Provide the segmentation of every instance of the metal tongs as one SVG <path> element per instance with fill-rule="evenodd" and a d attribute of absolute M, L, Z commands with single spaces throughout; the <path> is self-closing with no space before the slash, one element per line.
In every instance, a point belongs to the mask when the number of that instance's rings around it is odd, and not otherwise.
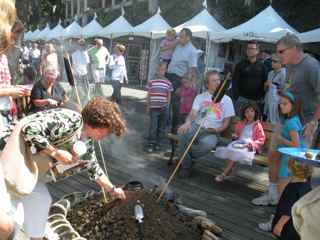
<path fill-rule="evenodd" d="M 134 207 L 134 214 L 136 221 L 137 219 L 138 227 L 138 231 L 139 239 L 142 240 L 144 239 L 143 234 L 143 227 L 144 213 L 142 205 L 140 201 L 138 199 L 137 202 Z"/>

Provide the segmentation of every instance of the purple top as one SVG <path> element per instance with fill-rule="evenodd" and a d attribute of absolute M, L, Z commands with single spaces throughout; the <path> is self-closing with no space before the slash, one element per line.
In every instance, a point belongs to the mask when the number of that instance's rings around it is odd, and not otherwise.
<path fill-rule="evenodd" d="M 189 87 L 181 86 L 180 90 L 178 94 L 180 97 L 180 110 L 179 110 L 181 114 L 187 114 L 191 111 L 192 107 L 193 101 L 196 95 L 196 91 L 194 87 Z"/>
<path fill-rule="evenodd" d="M 172 53 L 173 55 L 174 47 L 172 46 L 175 46 L 177 42 L 177 40 L 175 39 L 168 39 L 167 37 L 163 39 L 160 44 L 160 48 L 165 47 L 171 47 L 173 48 L 168 50 L 162 51 L 160 51 L 160 58 L 166 60 L 170 60 L 172 57 Z"/>

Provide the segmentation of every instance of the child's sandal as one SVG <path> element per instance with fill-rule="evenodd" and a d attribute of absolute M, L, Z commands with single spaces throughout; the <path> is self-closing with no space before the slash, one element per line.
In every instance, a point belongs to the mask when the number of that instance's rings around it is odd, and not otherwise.
<path fill-rule="evenodd" d="M 220 174 L 219 175 L 215 177 L 215 181 L 218 182 L 223 182 L 225 177 L 226 177 L 224 173 Z"/>

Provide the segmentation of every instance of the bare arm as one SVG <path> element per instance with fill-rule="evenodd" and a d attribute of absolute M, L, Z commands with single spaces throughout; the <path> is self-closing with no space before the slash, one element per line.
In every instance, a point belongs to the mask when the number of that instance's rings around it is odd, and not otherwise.
<path fill-rule="evenodd" d="M 49 99 L 35 99 L 31 101 L 33 102 L 32 103 L 37 107 L 41 107 L 49 105 L 50 103 L 49 104 Z"/>
<path fill-rule="evenodd" d="M 106 175 L 103 175 L 96 180 L 96 181 L 100 186 L 101 188 L 106 189 L 107 192 L 113 196 L 119 199 L 124 200 L 126 199 L 126 195 L 122 189 L 123 188 L 118 188 L 114 186 Z"/>
<path fill-rule="evenodd" d="M 14 224 L 12 219 L 5 212 L 5 211 L 0 208 L 0 239 L 9 239 L 9 237 L 12 233 L 14 230 Z"/>
<path fill-rule="evenodd" d="M 299 134 L 295 131 L 291 131 L 290 130 L 289 135 L 291 139 L 292 140 L 288 140 L 284 138 L 281 135 L 280 138 L 280 142 L 290 147 L 299 147 Z"/>
<path fill-rule="evenodd" d="M 29 91 L 27 89 L 20 87 L 3 87 L 5 88 L 0 88 L 0 97 L 6 96 L 10 96 L 14 98 L 21 97 L 21 96 L 25 96 L 29 95 Z"/>
<path fill-rule="evenodd" d="M 277 236 L 280 236 L 283 228 L 285 224 L 289 221 L 290 217 L 285 215 L 282 215 L 281 217 L 274 227 L 272 231 L 273 234 Z"/>
<path fill-rule="evenodd" d="M 190 125 L 192 121 L 196 118 L 198 111 L 197 111 L 193 109 L 192 109 L 189 114 L 187 118 L 186 117 L 186 122 L 184 123 L 190 123 Z"/>
<path fill-rule="evenodd" d="M 63 99 L 63 103 L 65 103 L 69 101 L 70 100 L 68 96 L 66 95 L 64 95 Z"/>
<path fill-rule="evenodd" d="M 224 118 L 223 122 L 221 127 L 216 129 L 212 128 L 208 128 L 209 131 L 215 133 L 220 133 L 226 130 L 228 127 L 230 123 L 231 117 L 226 117 L 228 118 Z"/>

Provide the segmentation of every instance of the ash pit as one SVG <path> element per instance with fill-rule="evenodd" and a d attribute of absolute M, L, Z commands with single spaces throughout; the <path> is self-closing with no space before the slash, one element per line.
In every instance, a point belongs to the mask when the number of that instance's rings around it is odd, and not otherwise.
<path fill-rule="evenodd" d="M 127 200 L 123 202 L 117 201 L 115 204 L 105 203 L 101 194 L 96 194 L 87 198 L 86 200 L 78 203 L 71 207 L 67 214 L 67 219 L 78 233 L 84 238 L 91 240 L 107 239 L 118 240 L 138 240 L 142 239 L 153 240 L 178 240 L 176 239 L 190 240 L 201 239 L 201 232 L 198 226 L 192 222 L 192 218 L 179 213 L 173 204 L 164 200 L 159 203 L 156 202 L 156 197 L 153 193 L 145 191 L 137 192 L 126 192 L 127 196 Z M 141 231 L 139 231 L 139 224 L 134 215 L 134 208 L 137 203 L 139 200 L 143 208 L 144 216 Z"/>

